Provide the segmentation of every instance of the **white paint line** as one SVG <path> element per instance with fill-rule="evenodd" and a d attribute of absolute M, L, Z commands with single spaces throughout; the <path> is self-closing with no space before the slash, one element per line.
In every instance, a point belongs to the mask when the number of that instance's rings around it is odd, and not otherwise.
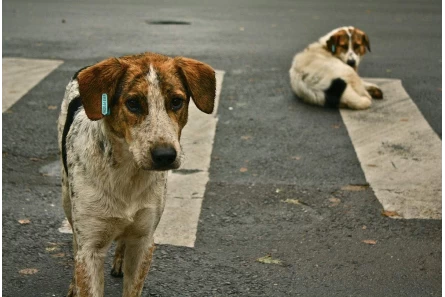
<path fill-rule="evenodd" d="M 181 246 L 194 247 L 199 218 L 206 185 L 209 179 L 209 170 L 214 139 L 217 121 L 217 111 L 224 73 L 223 71 L 216 71 L 217 86 L 216 91 L 215 108 L 212 116 L 205 114 L 198 110 L 196 106 L 191 103 L 189 107 L 189 119 L 187 124 L 182 133 L 181 142 L 186 158 L 185 162 L 177 172 L 172 172 L 169 174 L 167 190 L 167 199 L 165 209 L 155 233 L 155 242 L 161 244 L 167 244 Z"/>
<path fill-rule="evenodd" d="M 186 158 L 184 163 L 178 171 L 169 173 L 167 191 L 167 199 L 165 209 L 155 233 L 155 242 L 159 244 L 167 244 L 181 246 L 194 247 L 198 223 L 199 218 L 206 185 L 209 179 L 209 170 L 214 139 L 217 121 L 217 111 L 224 73 L 223 71 L 216 71 L 217 85 L 215 104 L 215 109 L 212 115 L 205 114 L 198 110 L 196 106 L 191 102 L 189 106 L 189 119 L 187 124 L 182 133 L 181 142 Z M 40 173 L 52 176 L 54 172 L 60 172 L 60 162 L 58 161 L 41 167 Z M 62 233 L 72 233 L 70 225 L 65 218 L 59 230 Z"/>
<path fill-rule="evenodd" d="M 400 80 L 386 79 L 365 79 L 380 86 L 384 94 L 384 100 L 374 100 L 370 109 L 362 111 L 341 110 L 341 114 L 348 131 L 367 180 L 385 210 L 397 212 L 402 218 L 411 219 L 441 219 L 442 209 L 441 144 L 441 140 L 431 128 L 404 89 Z"/>
<path fill-rule="evenodd" d="M 64 61 L 56 60 L 39 60 L 33 59 L 11 58 L 2 58 L 2 113 L 8 109 L 31 89 L 35 86 L 50 73 L 60 65 Z"/>
<path fill-rule="evenodd" d="M 72 234 L 72 228 L 70 224 L 67 219 L 64 219 L 60 228 L 58 228 L 59 233 Z"/>

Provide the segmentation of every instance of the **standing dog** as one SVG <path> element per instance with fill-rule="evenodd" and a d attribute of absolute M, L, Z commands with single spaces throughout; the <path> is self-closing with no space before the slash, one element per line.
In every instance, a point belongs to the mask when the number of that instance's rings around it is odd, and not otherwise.
<path fill-rule="evenodd" d="M 376 85 L 369 83 L 363 81 L 357 73 L 358 66 L 366 51 L 370 51 L 370 44 L 368 36 L 362 31 L 353 27 L 341 27 L 334 30 L 322 37 L 316 42 L 309 45 L 304 51 L 299 53 L 294 57 L 292 65 L 289 71 L 291 86 L 296 95 L 308 103 L 333 107 L 347 107 L 353 109 L 367 109 L 371 104 L 371 97 L 377 99 L 383 99 L 382 91 Z"/>
<path fill-rule="evenodd" d="M 112 241 L 117 240 L 116 252 L 111 275 L 124 277 L 124 297 L 140 296 L 146 275 L 149 269 L 154 249 L 153 235 L 164 209 L 166 192 L 167 170 L 179 168 L 183 157 L 180 144 L 181 131 L 187 122 L 190 96 L 200 110 L 209 114 L 213 111 L 215 95 L 215 72 L 210 66 L 195 60 L 181 57 L 171 58 L 159 54 L 146 53 L 140 55 L 110 58 L 79 71 L 67 86 L 58 121 L 58 136 L 62 167 L 62 191 L 64 211 L 73 229 L 73 246 L 75 263 L 74 276 L 67 296 L 104 296 L 104 259 Z"/>

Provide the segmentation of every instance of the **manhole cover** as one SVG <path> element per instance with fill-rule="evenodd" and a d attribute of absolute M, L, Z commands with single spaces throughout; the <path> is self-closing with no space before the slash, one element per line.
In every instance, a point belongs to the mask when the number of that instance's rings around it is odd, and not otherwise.
<path fill-rule="evenodd" d="M 148 20 L 144 21 L 148 24 L 153 25 L 189 25 L 192 23 L 184 21 L 168 20 L 157 20 L 153 21 Z"/>

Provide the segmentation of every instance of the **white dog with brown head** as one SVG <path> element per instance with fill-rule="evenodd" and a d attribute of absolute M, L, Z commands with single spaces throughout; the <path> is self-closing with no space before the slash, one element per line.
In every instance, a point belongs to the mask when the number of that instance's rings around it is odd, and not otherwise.
<path fill-rule="evenodd" d="M 205 113 L 213 113 L 216 86 L 214 70 L 208 65 L 195 60 L 181 57 L 171 58 L 159 54 L 146 53 L 140 55 L 111 58 L 80 70 L 67 86 L 58 122 L 59 142 L 62 167 L 62 194 L 65 213 L 72 227 L 75 266 L 74 277 L 67 296 L 103 296 L 104 286 L 104 258 L 112 242 L 118 241 L 112 271 L 113 276 L 124 276 L 124 296 L 140 296 L 145 277 L 149 269 L 154 248 L 153 235 L 164 209 L 167 177 L 167 170 L 179 168 L 183 156 L 180 144 L 181 131 L 187 122 L 189 101 L 191 97 L 198 108 Z"/>
<path fill-rule="evenodd" d="M 296 95 L 308 103 L 325 106 L 336 107 L 347 107 L 353 109 L 367 109 L 371 104 L 371 98 L 380 99 L 383 97 L 382 91 L 376 85 L 363 81 L 358 75 L 357 70 L 362 58 L 368 50 L 370 52 L 370 44 L 369 37 L 362 31 L 356 28 L 350 26 L 348 27 L 341 27 L 334 30 L 322 37 L 316 42 L 311 44 L 303 51 L 299 53 L 294 57 L 292 65 L 289 71 L 291 86 Z"/>

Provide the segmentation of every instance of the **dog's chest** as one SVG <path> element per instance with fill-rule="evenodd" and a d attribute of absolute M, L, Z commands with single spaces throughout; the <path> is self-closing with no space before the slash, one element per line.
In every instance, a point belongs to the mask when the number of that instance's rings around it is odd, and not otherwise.
<path fill-rule="evenodd" d="M 108 153 L 113 151 L 114 147 L 102 149 L 98 141 L 103 137 L 92 124 L 82 126 L 82 122 L 79 126 L 75 126 L 68 136 L 67 142 L 68 152 L 68 177 L 71 190 L 71 199 L 75 212 L 108 218 L 112 217 L 132 221 L 138 211 L 146 208 L 155 209 L 163 208 L 164 202 L 167 172 L 153 171 L 146 171 L 136 167 L 129 153 L 121 154 L 118 163 L 113 162 L 114 156 L 110 157 Z M 82 129 L 82 133 L 76 132 Z"/>
<path fill-rule="evenodd" d="M 166 172 L 147 172 L 139 170 L 127 170 L 120 168 L 119 169 L 98 171 L 92 170 L 90 172 L 96 175 L 94 179 L 94 183 L 86 182 L 84 189 L 92 188 L 97 198 L 93 199 L 88 198 L 88 201 L 96 201 L 97 205 L 103 206 L 99 209 L 96 209 L 96 214 L 100 214 L 104 217 L 108 217 L 121 218 L 130 221 L 132 221 L 137 212 L 143 209 L 156 209 L 163 208 L 166 189 Z M 91 203 L 88 203 L 92 209 L 97 207 Z M 78 183 L 82 184 L 86 180 L 79 180 Z M 89 194 L 82 193 L 84 197 Z M 85 176 L 91 176 L 90 173 Z M 83 199 L 79 197 L 76 199 Z"/>

